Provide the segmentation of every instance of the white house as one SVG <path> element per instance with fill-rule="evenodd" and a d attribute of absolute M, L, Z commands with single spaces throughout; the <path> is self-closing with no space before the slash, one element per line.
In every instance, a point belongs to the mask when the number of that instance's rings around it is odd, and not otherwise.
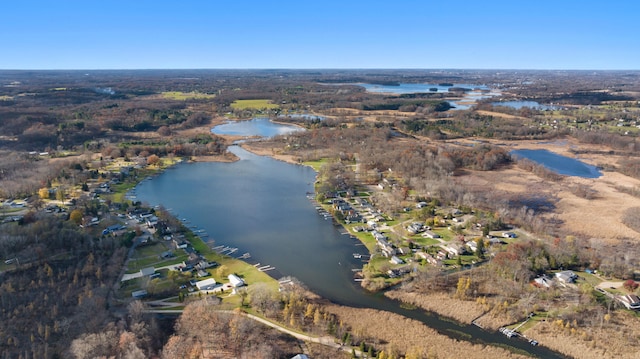
<path fill-rule="evenodd" d="M 627 309 L 634 310 L 639 310 L 640 308 L 640 297 L 636 296 L 638 295 L 626 295 L 617 297 L 617 298 Z"/>
<path fill-rule="evenodd" d="M 232 286 L 236 288 L 239 287 L 244 286 L 245 284 L 244 280 L 234 274 L 229 274 L 228 277 L 229 281 Z"/>
<path fill-rule="evenodd" d="M 195 285 L 197 289 L 202 291 L 211 290 L 215 288 L 216 286 L 216 282 L 214 278 L 209 278 L 204 280 L 196 282 Z"/>

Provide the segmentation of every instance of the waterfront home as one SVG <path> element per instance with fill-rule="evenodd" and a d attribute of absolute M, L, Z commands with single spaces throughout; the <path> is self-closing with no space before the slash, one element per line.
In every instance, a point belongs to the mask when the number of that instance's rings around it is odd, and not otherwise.
<path fill-rule="evenodd" d="M 237 288 L 245 285 L 245 283 L 243 279 L 234 274 L 229 274 L 228 277 L 230 284 L 235 288 Z"/>

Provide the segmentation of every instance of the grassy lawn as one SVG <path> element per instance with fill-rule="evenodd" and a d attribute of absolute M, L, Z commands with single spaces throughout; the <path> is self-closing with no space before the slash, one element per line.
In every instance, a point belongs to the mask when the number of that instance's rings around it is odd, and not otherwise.
<path fill-rule="evenodd" d="M 272 109 L 279 108 L 279 106 L 270 102 L 270 100 L 264 99 L 255 99 L 253 100 L 238 100 L 234 101 L 231 105 L 232 108 L 241 110 L 246 109 Z"/>
<path fill-rule="evenodd" d="M 142 246 L 138 246 L 132 256 L 132 259 L 141 259 L 146 257 L 153 256 L 157 259 L 159 255 L 163 252 L 167 250 L 165 246 L 161 242 L 156 242 L 156 243 L 149 245 Z"/>
<path fill-rule="evenodd" d="M 441 236 L 442 240 L 447 241 L 447 242 L 453 239 L 453 233 L 449 230 L 445 228 L 441 228 L 435 229 L 435 227 L 432 231 L 435 233 L 439 234 Z"/>
<path fill-rule="evenodd" d="M 185 254 L 181 254 L 176 257 L 166 260 L 160 260 L 157 256 L 153 256 L 145 258 L 139 259 L 132 259 L 129 263 L 126 273 L 134 273 L 144 268 L 153 266 L 158 267 L 176 264 L 182 263 L 184 261 L 189 257 Z"/>
<path fill-rule="evenodd" d="M 161 94 L 164 98 L 176 100 L 181 100 L 183 101 L 189 99 L 211 99 L 216 96 L 213 94 L 207 94 L 193 91 L 193 92 L 168 91 L 170 92 L 162 92 Z"/>
<path fill-rule="evenodd" d="M 578 272 L 577 275 L 581 278 L 587 283 L 594 287 L 601 283 L 603 280 L 596 276 L 595 275 L 584 272 Z"/>
<path fill-rule="evenodd" d="M 316 171 L 319 171 L 323 165 L 329 162 L 329 159 L 325 158 L 324 158 L 322 159 L 321 159 L 313 161 L 307 161 L 303 162 L 303 164 L 311 167 Z"/>

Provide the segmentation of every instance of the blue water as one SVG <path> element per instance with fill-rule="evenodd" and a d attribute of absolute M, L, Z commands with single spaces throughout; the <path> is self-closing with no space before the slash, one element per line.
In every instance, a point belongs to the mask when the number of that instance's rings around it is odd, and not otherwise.
<path fill-rule="evenodd" d="M 517 348 L 528 352 L 539 358 L 561 358 L 563 357 L 541 346 L 533 347 L 523 340 L 508 339 L 502 334 L 489 332 L 472 325 L 458 324 L 419 310 L 404 309 L 396 302 L 382 296 L 366 294 L 353 279 L 353 271 L 366 264 L 360 259 L 356 259 L 353 253 L 367 254 L 366 248 L 355 238 L 342 234 L 343 228 L 335 226 L 318 213 L 313 202 L 306 198 L 313 189 L 316 174 L 311 168 L 282 162 L 269 157 L 255 155 L 237 146 L 229 148 L 240 160 L 232 163 L 182 163 L 150 180 L 143 182 L 136 187 L 137 198 L 152 205 L 163 205 L 181 218 L 187 218 L 193 226 L 205 230 L 215 244 L 238 247 L 237 254 L 251 252 L 251 261 L 276 267 L 267 274 L 296 276 L 313 291 L 325 298 L 340 304 L 358 307 L 366 307 L 389 311 L 418 320 L 446 335 L 471 342 Z M 250 136 L 259 133 L 285 133 L 293 128 L 263 119 L 233 123 L 243 125 L 242 135 Z M 214 134 L 238 130 L 225 124 L 213 129 Z"/>
<path fill-rule="evenodd" d="M 539 103 L 535 101 L 505 101 L 503 102 L 493 102 L 492 105 L 495 106 L 501 106 L 508 107 L 516 109 L 520 109 L 526 107 L 533 109 L 540 110 L 555 110 L 561 107 L 550 105 L 544 105 Z"/>
<path fill-rule="evenodd" d="M 550 170 L 559 174 L 570 176 L 574 176 L 586 178 L 599 178 L 602 174 L 595 166 L 589 165 L 576 159 L 571 158 L 554 153 L 544 149 L 540 150 L 524 149 L 511 151 L 511 155 L 518 157 L 525 158 L 542 165 Z"/>
<path fill-rule="evenodd" d="M 255 118 L 251 120 L 230 121 L 225 124 L 220 125 L 213 128 L 212 131 L 214 134 L 221 135 L 248 136 L 273 137 L 273 136 L 287 134 L 292 132 L 304 130 L 303 128 L 295 126 L 278 124 L 272 122 L 267 118 Z"/>
<path fill-rule="evenodd" d="M 437 84 L 422 84 L 402 83 L 397 86 L 389 85 L 358 83 L 357 85 L 364 87 L 368 92 L 381 93 L 407 94 L 416 93 L 424 93 L 449 92 L 449 88 L 453 87 L 462 88 L 466 88 L 471 90 L 478 89 L 488 90 L 489 89 L 486 85 L 468 84 L 453 84 L 453 86 L 441 86 Z M 436 91 L 431 91 L 432 87 L 438 90 Z"/>

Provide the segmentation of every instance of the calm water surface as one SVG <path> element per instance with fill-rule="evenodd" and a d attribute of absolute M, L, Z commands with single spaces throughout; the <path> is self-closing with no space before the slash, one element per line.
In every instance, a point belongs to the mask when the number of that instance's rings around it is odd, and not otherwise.
<path fill-rule="evenodd" d="M 243 121 L 230 121 L 225 124 L 217 126 L 212 129 L 212 133 L 220 135 L 252 136 L 271 137 L 298 131 L 303 130 L 303 128 L 295 126 L 278 125 L 271 122 L 269 118 L 253 118 L 255 119 Z"/>
<path fill-rule="evenodd" d="M 526 158 L 544 166 L 550 170 L 563 175 L 574 176 L 586 178 L 597 178 L 602 175 L 596 166 L 589 165 L 576 159 L 560 155 L 544 149 L 538 150 L 528 149 L 512 150 L 511 154 L 516 157 Z"/>
<path fill-rule="evenodd" d="M 489 89 L 486 85 L 468 84 L 453 84 L 453 86 L 443 86 L 436 84 L 424 84 L 402 83 L 396 86 L 392 85 L 369 84 L 365 83 L 358 83 L 357 85 L 364 87 L 368 92 L 402 94 L 438 92 L 449 92 L 449 88 L 453 87 L 462 88 L 466 88 L 471 90 L 476 89 L 488 90 Z M 437 91 L 432 91 L 433 88 Z"/>
<path fill-rule="evenodd" d="M 316 173 L 309 167 L 294 165 L 250 153 L 237 146 L 231 146 L 230 150 L 241 159 L 233 163 L 182 163 L 156 177 L 137 186 L 136 191 L 137 198 L 152 205 L 164 205 L 179 217 L 188 219 L 191 225 L 205 230 L 215 244 L 238 247 L 237 255 L 247 252 L 251 253 L 251 261 L 276 267 L 270 274 L 294 276 L 306 284 L 311 290 L 336 303 L 358 307 L 366 307 L 389 311 L 418 320 L 446 335 L 456 338 L 471 337 L 471 341 L 519 348 L 542 358 L 563 358 L 543 347 L 533 347 L 524 341 L 509 339 L 502 335 L 485 331 L 471 325 L 460 325 L 419 310 L 402 309 L 397 302 L 385 298 L 381 295 L 371 295 L 363 291 L 353 279 L 353 270 L 362 267 L 363 262 L 353 257 L 353 253 L 367 254 L 366 248 L 350 236 L 342 234 L 344 230 L 318 214 L 314 204 L 306 197 L 312 191 Z"/>
<path fill-rule="evenodd" d="M 470 108 L 471 106 L 470 102 L 474 102 L 480 99 L 492 97 L 501 95 L 499 92 L 495 92 L 479 91 L 482 90 L 489 90 L 489 87 L 485 85 L 473 84 L 453 84 L 453 86 L 442 86 L 438 84 L 416 84 L 402 83 L 397 86 L 389 85 L 370 84 L 364 83 L 358 83 L 357 85 L 364 87 L 368 92 L 381 93 L 406 94 L 419 93 L 450 93 L 449 88 L 454 87 L 470 89 L 471 91 L 464 93 L 464 98 L 460 101 L 449 101 L 454 108 L 451 110 L 465 110 Z M 437 91 L 431 91 L 435 89 Z"/>
<path fill-rule="evenodd" d="M 516 109 L 520 109 L 526 107 L 533 109 L 540 110 L 555 110 L 561 108 L 558 106 L 548 105 L 544 105 L 539 103 L 535 101 L 506 101 L 502 102 L 493 102 L 492 105 L 495 106 L 503 106 L 512 108 Z"/>

